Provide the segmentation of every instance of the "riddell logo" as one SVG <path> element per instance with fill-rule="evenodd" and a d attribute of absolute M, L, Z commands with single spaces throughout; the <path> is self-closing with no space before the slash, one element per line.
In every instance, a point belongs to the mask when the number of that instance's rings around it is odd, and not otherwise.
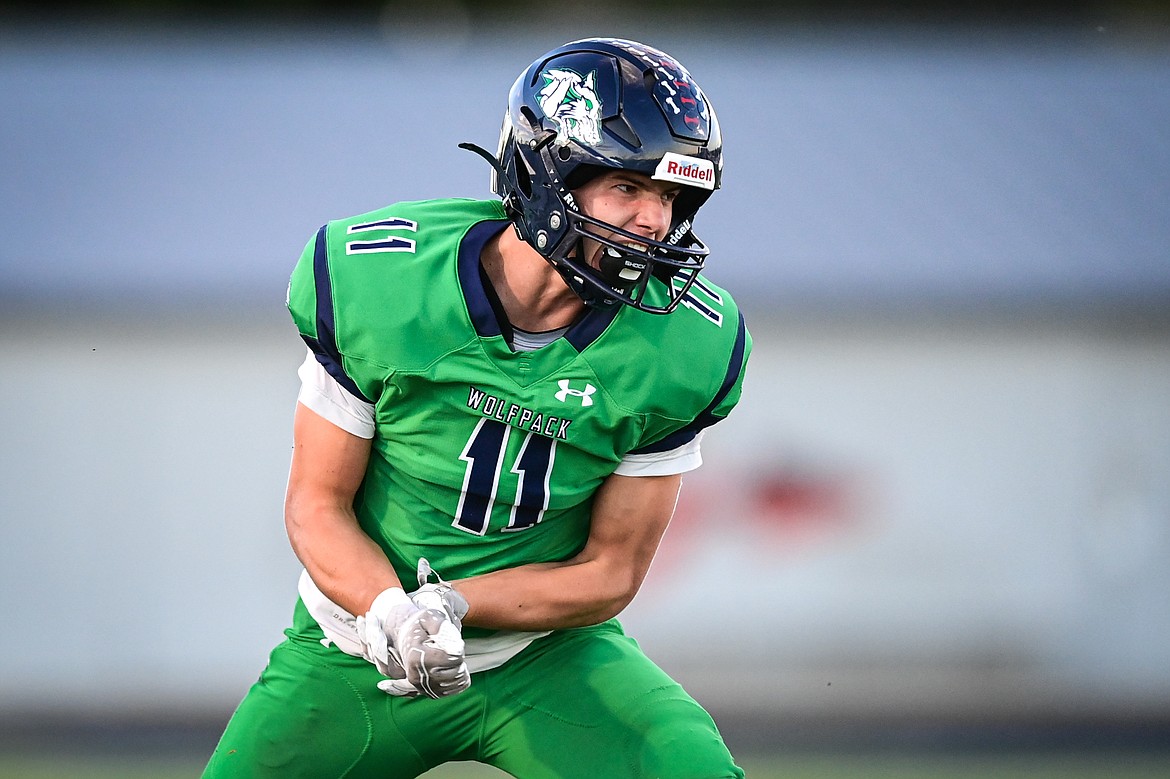
<path fill-rule="evenodd" d="M 708 182 L 712 182 L 714 174 L 713 168 L 709 168 L 705 170 L 701 169 L 700 166 L 694 163 L 681 163 L 674 161 L 667 163 L 667 171 L 669 174 L 676 175 L 689 180 Z"/>
<path fill-rule="evenodd" d="M 657 166 L 653 178 L 712 190 L 715 188 L 715 170 L 712 161 L 671 153 L 666 153 Z"/>

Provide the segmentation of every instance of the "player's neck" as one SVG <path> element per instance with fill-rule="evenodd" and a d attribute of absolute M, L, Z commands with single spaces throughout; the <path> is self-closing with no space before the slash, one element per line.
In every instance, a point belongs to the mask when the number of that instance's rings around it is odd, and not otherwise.
<path fill-rule="evenodd" d="M 584 303 L 571 291 L 557 272 L 547 261 L 521 240 L 512 229 L 505 229 L 497 239 L 488 242 L 481 255 L 481 261 L 510 322 L 515 327 L 531 332 L 541 332 L 569 326 L 585 311 Z"/>

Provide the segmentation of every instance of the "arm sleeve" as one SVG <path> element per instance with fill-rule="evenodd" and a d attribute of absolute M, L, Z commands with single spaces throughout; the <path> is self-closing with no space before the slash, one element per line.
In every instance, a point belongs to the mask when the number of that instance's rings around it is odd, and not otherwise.
<path fill-rule="evenodd" d="M 614 472 L 619 475 L 628 476 L 660 476 L 684 473 L 699 468 L 702 463 L 700 444 L 703 434 L 701 431 L 680 447 L 661 452 L 638 454 L 633 453 L 627 454 Z"/>
<path fill-rule="evenodd" d="M 301 383 L 297 401 L 338 427 L 356 436 L 366 439 L 373 438 L 375 429 L 374 418 L 374 405 L 354 396 L 329 374 L 310 349 L 298 372 Z"/>

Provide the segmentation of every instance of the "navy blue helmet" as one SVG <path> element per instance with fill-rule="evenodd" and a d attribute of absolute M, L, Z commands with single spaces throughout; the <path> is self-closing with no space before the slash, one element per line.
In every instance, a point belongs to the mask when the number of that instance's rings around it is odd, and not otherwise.
<path fill-rule="evenodd" d="M 554 49 L 532 63 L 512 85 L 496 157 L 469 144 L 462 144 L 488 158 L 493 165 L 492 190 L 499 195 L 521 238 L 554 265 L 577 295 L 592 307 L 624 303 L 652 313 L 668 313 L 677 306 L 703 267 L 710 250 L 693 234 L 692 223 L 698 210 L 722 181 L 722 141 L 716 114 L 701 89 L 677 59 L 644 44 L 618 39 L 584 39 Z M 582 213 L 570 192 L 607 170 L 630 171 L 682 185 L 674 202 L 672 227 L 663 241 L 650 241 Z M 594 238 L 604 246 L 600 269 L 589 266 L 577 251 L 583 237 Z M 653 277 L 667 286 L 667 303 L 655 305 L 645 298 Z"/>

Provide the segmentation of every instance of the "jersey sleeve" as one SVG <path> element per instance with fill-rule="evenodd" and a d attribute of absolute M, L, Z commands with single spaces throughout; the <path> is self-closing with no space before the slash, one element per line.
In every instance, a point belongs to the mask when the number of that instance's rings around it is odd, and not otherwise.
<path fill-rule="evenodd" d="M 359 399 L 347 391 L 325 370 L 310 350 L 298 371 L 301 382 L 298 398 L 299 402 L 334 425 L 358 437 L 372 439 L 375 433 L 375 422 L 374 405 Z"/>
<path fill-rule="evenodd" d="M 724 381 L 711 404 L 702 416 L 704 428 L 725 418 L 738 403 L 741 397 L 748 359 L 752 346 L 752 339 L 742 315 L 740 313 L 737 328 L 736 344 L 732 351 Z"/>
<path fill-rule="evenodd" d="M 743 317 L 740 312 L 735 337 L 721 382 L 708 405 L 688 423 L 659 439 L 633 450 L 628 454 L 639 456 L 674 451 L 696 439 L 703 430 L 727 417 L 741 397 L 747 362 L 751 351 L 752 341 Z"/>
<path fill-rule="evenodd" d="M 328 224 L 321 227 L 304 249 L 290 279 L 287 300 L 288 308 L 301 336 L 311 352 L 327 373 L 350 394 L 367 403 L 374 402 L 362 392 L 353 378 L 348 375 L 336 339 L 336 324 L 329 264 L 327 236 Z"/>

